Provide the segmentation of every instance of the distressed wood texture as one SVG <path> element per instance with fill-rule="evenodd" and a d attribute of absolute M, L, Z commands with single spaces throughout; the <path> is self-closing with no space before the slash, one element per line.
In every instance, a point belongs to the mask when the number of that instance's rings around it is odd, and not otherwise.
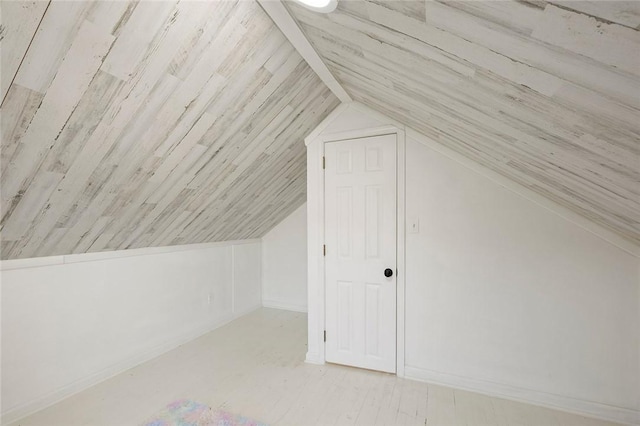
<path fill-rule="evenodd" d="M 390 374 L 332 364 L 314 365 L 303 362 L 306 345 L 307 319 L 306 314 L 263 308 L 188 343 L 21 420 L 8 426 L 81 425 L 103 426 L 145 424 L 178 395 L 220 409 L 243 415 L 274 426 L 513 426 L 622 426 L 615 423 L 471 392 L 401 378 Z M 131 394 L 144 396 L 131 403 Z"/>
<path fill-rule="evenodd" d="M 620 234 L 636 244 L 640 243 L 640 14 L 640 2 L 591 1 L 416 1 L 342 0 L 334 13 L 324 15 L 311 12 L 290 2 L 286 3 L 326 64 L 353 98 L 402 122 L 441 143 Z"/>
<path fill-rule="evenodd" d="M 7 259 L 260 237 L 303 202 L 306 196 L 306 155 L 303 139 L 338 103 L 255 1 L 196 2 L 186 1 L 139 2 L 55 2 L 2 4 L 2 88 L 9 87 L 2 106 L 2 259 Z"/>

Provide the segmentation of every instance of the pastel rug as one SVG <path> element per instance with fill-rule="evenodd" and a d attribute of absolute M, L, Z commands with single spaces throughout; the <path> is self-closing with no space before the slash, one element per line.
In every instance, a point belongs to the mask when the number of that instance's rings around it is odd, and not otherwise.
<path fill-rule="evenodd" d="M 267 426 L 269 425 L 245 417 L 220 410 L 213 410 L 209 407 L 194 401 L 185 399 L 176 401 L 170 404 L 160 413 L 144 423 L 143 426 Z"/>

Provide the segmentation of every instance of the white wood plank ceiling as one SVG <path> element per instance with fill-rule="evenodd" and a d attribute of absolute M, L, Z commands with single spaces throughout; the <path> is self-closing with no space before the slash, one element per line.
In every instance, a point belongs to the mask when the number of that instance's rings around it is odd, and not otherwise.
<path fill-rule="evenodd" d="M 306 200 L 306 171 L 304 137 L 339 103 L 255 1 L 70 2 L 54 1 L 50 2 L 2 2 L 2 122 L 2 207 L 2 259 L 19 258 L 259 237 Z"/>
<path fill-rule="evenodd" d="M 636 244 L 640 243 L 640 32 L 640 2 L 600 1 L 415 1 L 341 0 L 336 11 L 329 14 L 314 13 L 291 2 L 286 3 L 305 34 L 330 70 L 351 97 L 423 133 L 441 143 L 625 237 Z"/>

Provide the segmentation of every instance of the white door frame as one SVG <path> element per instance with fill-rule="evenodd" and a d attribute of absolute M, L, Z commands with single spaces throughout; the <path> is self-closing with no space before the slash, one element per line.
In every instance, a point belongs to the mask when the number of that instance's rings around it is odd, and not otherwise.
<path fill-rule="evenodd" d="M 403 129 L 393 125 L 321 135 L 312 135 L 307 140 L 307 192 L 308 262 L 308 351 L 305 360 L 310 363 L 325 364 L 325 344 L 324 340 L 325 320 L 325 265 L 323 251 L 325 230 L 324 221 L 324 179 L 323 160 L 326 143 L 366 137 L 395 134 L 397 139 L 397 204 L 396 218 L 397 222 L 397 261 L 396 360 L 396 375 L 404 378 L 405 326 L 405 158 L 405 133 Z"/>

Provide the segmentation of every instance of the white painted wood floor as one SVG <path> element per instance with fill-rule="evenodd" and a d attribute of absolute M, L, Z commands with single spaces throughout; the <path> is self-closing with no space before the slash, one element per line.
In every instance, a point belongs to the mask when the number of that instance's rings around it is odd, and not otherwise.
<path fill-rule="evenodd" d="M 157 358 L 132 369 L 13 424 L 23 426 L 138 425 L 159 412 L 168 404 L 179 399 L 188 399 L 256 419 L 272 425 L 447 425 L 589 426 L 614 424 L 544 408 L 468 392 L 398 378 L 394 375 L 334 365 L 317 366 L 303 363 L 306 350 L 306 314 L 263 308 Z"/>

